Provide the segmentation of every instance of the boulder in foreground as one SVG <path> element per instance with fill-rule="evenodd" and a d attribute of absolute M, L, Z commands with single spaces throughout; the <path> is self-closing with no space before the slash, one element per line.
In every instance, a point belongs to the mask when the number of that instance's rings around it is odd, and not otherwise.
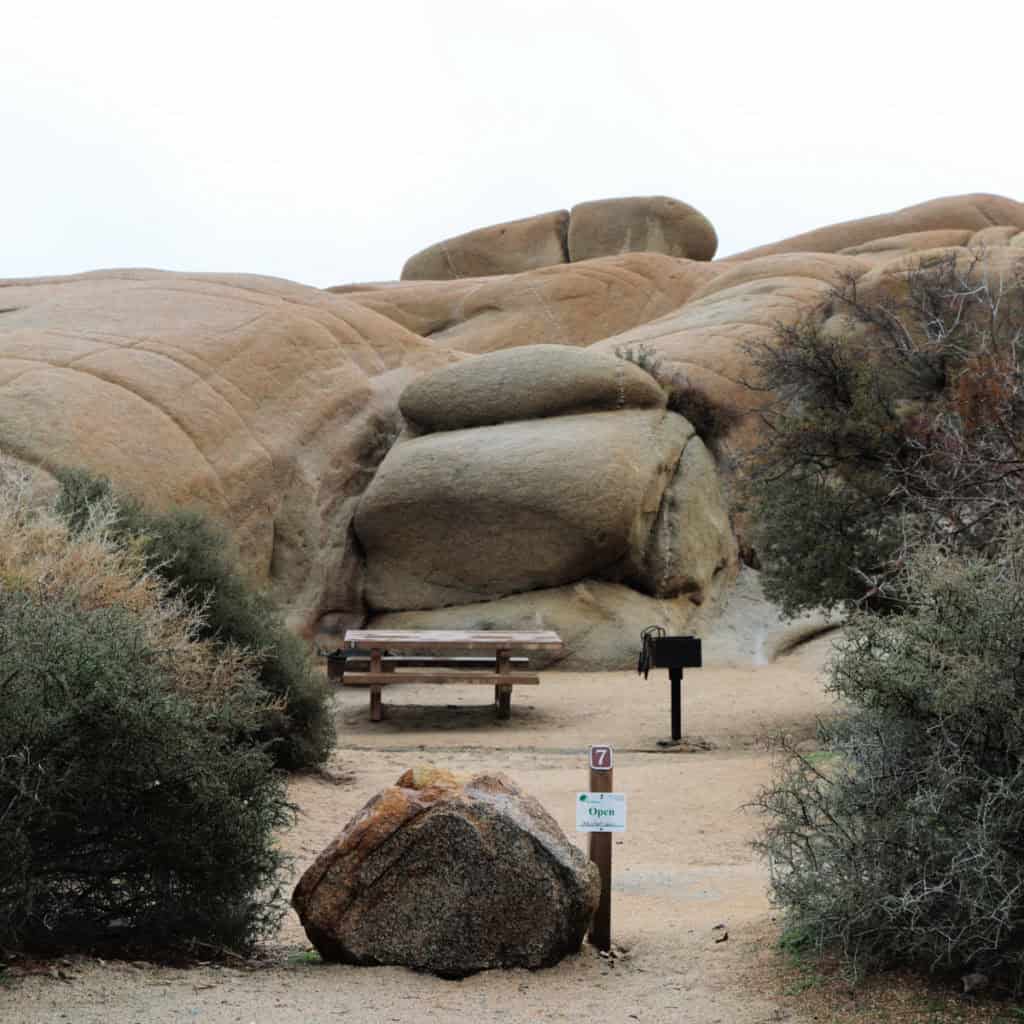
<path fill-rule="evenodd" d="M 579 949 L 599 899 L 597 868 L 567 839 L 551 816 L 505 776 L 483 774 L 462 782 L 449 772 L 431 768 L 411 769 L 368 802 L 302 876 L 291 898 L 310 940 L 325 960 L 364 965 L 400 965 L 457 978 L 488 968 L 549 966 Z"/>

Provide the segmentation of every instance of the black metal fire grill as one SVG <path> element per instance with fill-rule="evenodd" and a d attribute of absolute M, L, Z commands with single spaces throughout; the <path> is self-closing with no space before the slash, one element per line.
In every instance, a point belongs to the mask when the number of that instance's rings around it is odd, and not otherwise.
<path fill-rule="evenodd" d="M 682 688 L 683 668 L 702 668 L 702 655 L 701 640 L 693 636 L 668 636 L 661 626 L 649 626 L 641 632 L 641 650 L 638 662 L 638 672 L 647 678 L 650 668 L 668 668 L 671 687 L 671 732 L 673 742 L 682 739 Z"/>

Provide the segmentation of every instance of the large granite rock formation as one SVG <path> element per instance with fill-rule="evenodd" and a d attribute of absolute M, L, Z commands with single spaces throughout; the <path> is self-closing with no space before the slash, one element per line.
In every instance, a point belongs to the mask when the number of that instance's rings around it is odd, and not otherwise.
<path fill-rule="evenodd" d="M 488 968 L 552 966 L 566 955 L 578 951 L 599 899 L 598 869 L 565 836 L 546 810 L 503 775 L 479 775 L 462 783 L 449 772 L 428 768 L 406 771 L 395 784 L 372 798 L 301 877 L 292 900 L 309 938 L 325 960 L 364 965 L 396 964 L 458 978 Z"/>
<path fill-rule="evenodd" d="M 698 606 L 717 573 L 734 566 L 736 550 L 712 457 L 685 418 L 665 409 L 665 393 L 647 372 L 617 357 L 540 345 L 522 354 L 505 351 L 430 374 L 405 390 L 400 403 L 412 426 L 433 432 L 401 440 L 391 449 L 359 505 L 354 526 L 366 558 L 366 604 L 375 611 L 433 609 L 560 587 L 584 579 L 624 582 L 638 592 L 669 600 L 683 596 Z"/>
<path fill-rule="evenodd" d="M 38 467 L 82 466 L 104 475 L 151 506 L 191 505 L 203 508 L 232 532 L 246 570 L 257 584 L 272 583 L 291 608 L 296 626 L 309 626 L 329 609 L 347 608 L 359 619 L 359 561 L 348 529 L 355 503 L 382 457 L 382 436 L 392 429 L 398 397 L 404 385 L 423 372 L 459 358 L 363 307 L 316 289 L 270 278 L 122 270 L 59 278 L 0 282 L 0 449 Z"/>
<path fill-rule="evenodd" d="M 819 230 L 723 259 L 711 260 L 713 231 L 692 208 L 656 199 L 584 204 L 569 215 L 542 215 L 479 238 L 514 239 L 515 259 L 500 246 L 486 277 L 357 286 L 325 291 L 266 277 L 123 271 L 0 282 L 0 450 L 44 470 L 75 464 L 103 473 L 150 505 L 198 504 L 230 529 L 249 575 L 273 588 L 297 629 L 330 643 L 347 624 L 552 627 L 567 639 L 566 666 L 625 667 L 633 659 L 638 628 L 657 621 L 670 629 L 712 630 L 715 608 L 734 575 L 736 562 L 719 462 L 758 441 L 760 402 L 746 345 L 806 316 L 825 319 L 829 330 L 848 330 L 825 300 L 844 279 L 857 281 L 861 296 L 898 296 L 913 260 L 974 250 L 991 273 L 1009 273 L 1024 261 L 1024 205 L 999 196 L 971 195 L 944 199 Z M 742 412 L 727 435 L 707 447 L 686 420 L 667 409 L 653 381 L 617 354 L 644 351 L 712 403 Z M 661 250 L 621 253 L 639 244 Z"/>

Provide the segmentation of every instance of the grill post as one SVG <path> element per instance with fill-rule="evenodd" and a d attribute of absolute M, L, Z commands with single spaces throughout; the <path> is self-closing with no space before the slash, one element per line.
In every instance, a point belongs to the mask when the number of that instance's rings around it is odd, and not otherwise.
<path fill-rule="evenodd" d="M 671 733 L 673 741 L 679 741 L 682 737 L 682 683 L 683 671 L 682 667 L 674 666 L 669 668 L 669 672 L 671 687 Z"/>

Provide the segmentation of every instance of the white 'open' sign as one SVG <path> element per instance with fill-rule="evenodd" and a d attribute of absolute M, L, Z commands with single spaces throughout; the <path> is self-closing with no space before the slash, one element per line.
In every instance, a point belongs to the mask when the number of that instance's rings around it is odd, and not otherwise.
<path fill-rule="evenodd" d="M 624 832 L 626 828 L 626 795 L 622 793 L 581 792 L 577 794 L 576 809 L 576 832 Z"/>

